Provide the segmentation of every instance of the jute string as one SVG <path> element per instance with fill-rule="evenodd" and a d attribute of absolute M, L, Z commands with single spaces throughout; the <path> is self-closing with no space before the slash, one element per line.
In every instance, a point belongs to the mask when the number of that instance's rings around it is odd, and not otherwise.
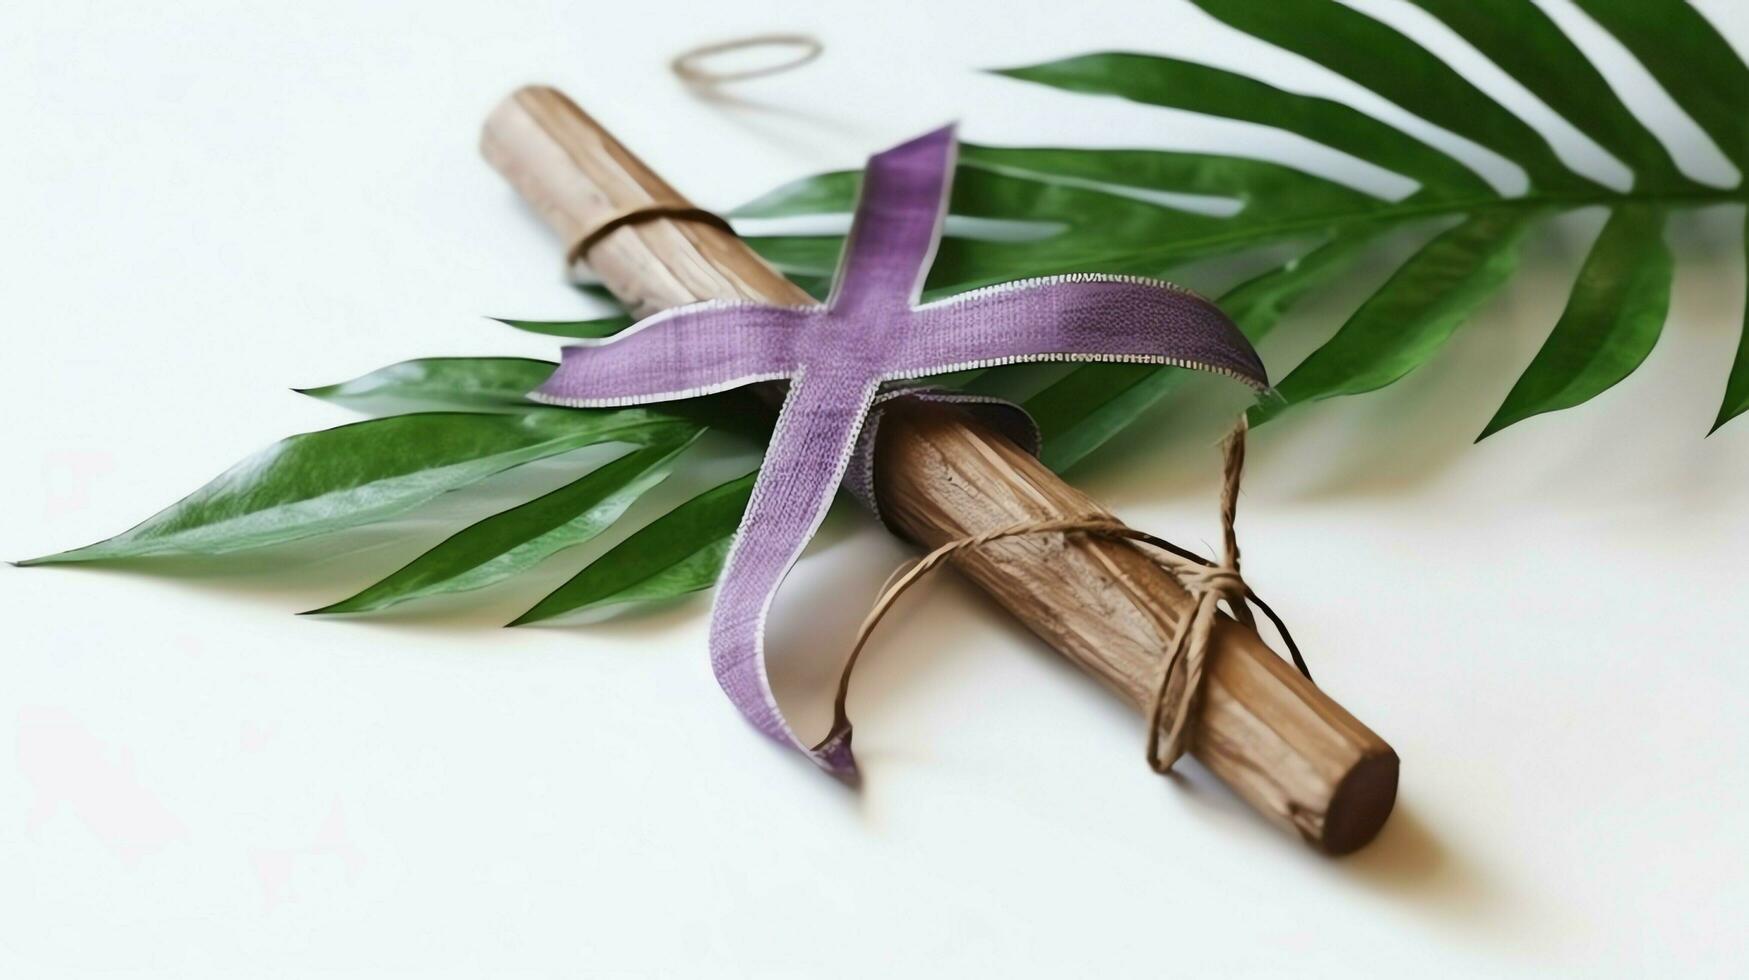
<path fill-rule="evenodd" d="M 823 745 L 850 731 L 847 703 L 851 673 L 877 626 L 906 590 L 958 553 L 1010 538 L 1044 534 L 1078 534 L 1136 542 L 1149 547 L 1145 553 L 1170 573 L 1194 601 L 1177 630 L 1162 665 L 1148 719 L 1147 760 L 1155 772 L 1166 773 L 1191 746 L 1213 626 L 1223 600 L 1236 620 L 1251 628 L 1256 625 L 1250 609 L 1254 604 L 1275 626 L 1290 653 L 1293 664 L 1310 680 L 1311 674 L 1283 621 L 1246 585 L 1239 571 L 1240 552 L 1235 531 L 1236 505 L 1244 466 L 1246 422 L 1242 416 L 1224 444 L 1224 477 L 1220 501 L 1223 553 L 1215 563 L 1154 535 L 1126 526 L 1105 515 L 1051 518 L 995 528 L 943 544 L 921 558 L 902 566 L 886 581 L 860 628 L 837 687 L 834 724 Z"/>
<path fill-rule="evenodd" d="M 823 51 L 822 43 L 811 35 L 796 33 L 770 33 L 706 44 L 685 51 L 671 59 L 670 68 L 684 83 L 699 88 L 711 88 L 721 84 L 778 74 L 798 68 L 816 59 Z M 726 53 L 760 48 L 793 49 L 796 53 L 787 60 L 736 70 L 714 71 L 705 66 L 710 60 Z"/>
<path fill-rule="evenodd" d="M 823 52 L 823 45 L 813 36 L 802 34 L 764 34 L 698 46 L 675 56 L 670 63 L 671 70 L 686 83 L 695 87 L 708 88 L 724 83 L 772 75 L 793 70 L 817 58 Z M 680 199 L 652 201 L 613 212 L 596 223 L 573 242 L 566 253 L 566 269 L 586 260 L 593 247 L 613 232 L 623 227 L 662 219 L 702 223 L 733 234 L 733 229 L 725 219 L 713 212 Z M 714 72 L 702 66 L 712 58 L 732 52 L 766 47 L 795 49 L 798 53 L 786 61 L 734 71 Z"/>
<path fill-rule="evenodd" d="M 711 211 L 698 207 L 684 200 L 657 200 L 618 210 L 599 220 L 586 232 L 579 236 L 566 252 L 566 268 L 585 260 L 590 250 L 608 235 L 622 227 L 663 219 L 697 222 L 710 225 L 731 234 L 733 230 L 727 220 Z"/>

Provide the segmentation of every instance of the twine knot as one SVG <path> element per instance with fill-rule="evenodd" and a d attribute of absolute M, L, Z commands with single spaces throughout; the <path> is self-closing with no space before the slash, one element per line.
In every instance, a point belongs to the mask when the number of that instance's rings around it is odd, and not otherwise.
<path fill-rule="evenodd" d="M 1107 515 L 1053 518 L 994 528 L 941 545 L 922 558 L 900 567 L 886 582 L 862 624 L 842 673 L 836 699 L 834 725 L 815 751 L 848 744 L 852 729 L 847 713 L 848 682 L 858 658 L 883 616 L 909 587 L 954 554 L 1009 538 L 1048 533 L 1077 533 L 1148 544 L 1150 557 L 1166 569 L 1195 602 L 1175 631 L 1174 640 L 1165 657 L 1149 716 L 1147 759 L 1154 771 L 1165 774 L 1192 745 L 1193 722 L 1200 710 L 1205 667 L 1219 607 L 1223 600 L 1236 621 L 1254 629 L 1253 604 L 1272 622 L 1288 648 L 1294 665 L 1310 681 L 1311 675 L 1285 624 L 1246 584 L 1239 570 L 1240 553 L 1235 531 L 1236 507 L 1244 463 L 1246 419 L 1242 416 L 1225 442 L 1223 487 L 1220 501 L 1223 547 L 1219 562 L 1212 562 L 1156 536 L 1126 526 Z"/>
<path fill-rule="evenodd" d="M 1187 591 L 1195 595 L 1207 592 L 1217 593 L 1221 598 L 1231 601 L 1244 600 L 1248 590 L 1237 567 L 1224 564 L 1184 568 L 1177 576 L 1179 582 Z"/>

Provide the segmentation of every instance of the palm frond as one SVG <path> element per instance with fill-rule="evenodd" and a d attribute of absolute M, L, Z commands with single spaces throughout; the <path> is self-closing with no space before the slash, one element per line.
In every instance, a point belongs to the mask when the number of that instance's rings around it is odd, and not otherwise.
<path fill-rule="evenodd" d="M 1686 209 L 1749 200 L 1742 184 L 1722 190 L 1684 175 L 1669 152 L 1557 23 L 1529 0 L 1413 0 L 1634 172 L 1630 189 L 1609 188 L 1570 168 L 1545 137 L 1431 52 L 1390 26 L 1333 0 L 1192 0 L 1227 25 L 1317 62 L 1421 119 L 1493 151 L 1522 168 L 1529 182 L 1523 193 L 1501 194 L 1462 162 L 1394 125 L 1332 100 L 1287 91 L 1236 73 L 1175 58 L 1112 51 L 998 72 L 1005 76 L 1054 88 L 1264 125 L 1328 146 L 1418 182 L 1417 190 L 1398 201 L 1372 197 L 1279 164 L 1236 157 L 1137 150 L 967 147 L 952 212 L 978 218 L 1062 224 L 1059 234 L 1017 243 L 950 238 L 930 281 L 935 292 L 958 291 L 1004 277 L 1098 270 L 1163 276 L 1189 261 L 1309 240 L 1313 245 L 1277 271 L 1221 299 L 1247 333 L 1260 337 L 1289 304 L 1332 279 L 1365 243 L 1394 228 L 1437 219 L 1453 225 L 1418 251 L 1319 348 L 1280 381 L 1282 400 L 1258 411 L 1257 422 L 1307 401 L 1377 389 L 1424 365 L 1487 298 L 1512 279 L 1518 241 L 1554 214 L 1600 206 L 1611 213 L 1584 266 L 1559 324 L 1479 438 L 1534 415 L 1580 405 L 1627 376 L 1650 353 L 1667 307 L 1672 269 L 1662 238 L 1669 217 Z M 1749 170 L 1749 69 L 1705 19 L 1681 0 L 1589 1 L 1579 5 L 1624 44 L 1741 170 Z M 1074 370 L 1028 402 L 1047 435 L 1047 458 L 1056 467 L 1073 465 L 1170 391 L 1172 370 L 1098 364 Z M 847 210 L 855 175 L 833 174 L 784 187 L 738 213 L 750 216 Z M 1748 342 L 1736 358 L 1715 428 L 1749 408 Z M 1236 199 L 1242 207 L 1228 217 L 1189 212 L 1159 200 L 1162 193 L 1212 194 Z M 765 238 L 756 245 L 782 265 L 798 259 L 795 240 Z M 807 246 L 821 265 L 836 253 L 836 242 L 815 237 Z M 1257 289 L 1270 290 L 1267 308 L 1251 306 Z"/>
<path fill-rule="evenodd" d="M 1191 0 L 1226 25 L 1324 66 L 1407 113 L 1514 162 L 1528 179 L 1523 191 L 1503 194 L 1463 161 L 1397 125 L 1331 99 L 1289 91 L 1240 73 L 1172 57 L 1111 51 L 997 72 L 1019 82 L 1271 127 L 1412 180 L 1416 189 L 1396 199 L 1373 195 L 1277 161 L 1173 150 L 963 146 L 948 228 L 926 286 L 932 297 L 1022 277 L 1087 271 L 1167 276 L 1192 261 L 1250 268 L 1218 300 L 1251 339 L 1267 336 L 1295 304 L 1327 287 L 1396 230 L 1439 226 L 1335 331 L 1278 383 L 1281 398 L 1256 411 L 1258 422 L 1309 401 L 1379 389 L 1422 367 L 1517 272 L 1520 241 L 1550 217 L 1585 207 L 1608 210 L 1558 321 L 1478 437 L 1592 399 L 1632 373 L 1654 348 L 1666 318 L 1674 269 L 1664 232 L 1686 210 L 1749 201 L 1743 182 L 1720 189 L 1692 178 L 1556 21 L 1529 0 L 1412 0 L 1632 172 L 1630 187 L 1607 187 L 1571 167 L 1544 135 L 1406 34 L 1335 0 Z M 603 531 L 677 465 L 702 429 L 728 426 L 736 412 L 687 405 L 609 412 L 544 408 L 520 397 L 548 371 L 547 363 L 517 358 L 440 358 L 409 361 L 309 394 L 385 417 L 284 440 L 132 530 L 101 544 L 41 560 L 77 561 L 252 548 L 384 518 L 521 464 L 609 441 L 636 447 L 565 487 L 473 523 L 388 578 L 323 611 L 358 611 L 499 582 Z M 1575 0 L 1580 10 L 1623 44 L 1733 165 L 1749 174 L 1749 68 L 1710 24 L 1683 0 Z M 713 583 L 753 485 L 751 474 L 697 495 L 630 534 L 517 620 L 531 623 L 597 606 L 678 596 Z M 1072 368 L 1026 402 L 1045 434 L 1045 462 L 1061 470 L 1082 460 L 1179 386 L 1181 371 L 1144 365 L 1094 364 Z M 733 213 L 743 219 L 846 213 L 853 209 L 860 174 L 843 170 L 784 185 Z M 831 235 L 749 237 L 766 258 L 815 296 L 827 291 L 843 240 Z M 1749 315 L 1728 377 L 1714 429 L 1749 410 Z M 520 329 L 564 337 L 604 337 L 626 327 L 629 316 L 572 322 L 502 321 Z M 1230 201 L 1229 214 L 1187 207 L 1186 196 Z"/>

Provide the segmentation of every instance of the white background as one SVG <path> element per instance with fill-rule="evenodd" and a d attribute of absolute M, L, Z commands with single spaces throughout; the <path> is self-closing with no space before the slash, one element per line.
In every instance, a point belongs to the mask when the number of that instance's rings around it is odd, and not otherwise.
<path fill-rule="evenodd" d="M 1322 684 L 1397 747 L 1405 765 L 1399 810 L 1374 846 L 1345 861 L 1320 858 L 1249 813 L 1195 767 L 1175 784 L 1148 773 L 1138 717 L 946 577 L 905 609 L 865 661 L 854 699 L 866 789 L 855 795 L 751 733 L 708 676 L 705 598 L 595 625 L 502 631 L 500 625 L 599 549 L 563 554 L 531 580 L 374 620 L 318 621 L 291 613 L 350 594 L 516 491 L 561 480 L 554 467 L 438 503 L 391 532 L 320 540 L 264 558 L 182 563 L 171 577 L 104 569 L 0 569 L 0 972 L 10 976 L 1073 976 L 1727 974 L 1746 907 L 1745 546 L 1749 546 L 1749 418 L 1705 440 L 1742 323 L 1741 208 L 1683 218 L 1670 235 L 1680 263 L 1668 329 L 1645 368 L 1589 405 L 1470 444 L 1552 324 L 1601 215 L 1583 212 L 1542 228 L 1527 245 L 1527 269 L 1426 369 L 1380 394 L 1316 404 L 1258 432 L 1242 518 L 1249 578 L 1289 616 Z M 1238 67 L 1402 121 L 1511 189 L 1516 169 L 1406 117 L 1331 74 L 1231 33 L 1182 3 L 1018 2 L 852 5 L 646 0 L 636 3 L 13 3 L 0 12 L 1 337 L 0 554 L 18 559 L 114 534 L 272 439 L 350 417 L 290 392 L 421 354 L 551 354 L 554 345 L 481 319 L 588 314 L 558 274 L 557 246 L 474 151 L 478 124 L 499 97 L 528 80 L 560 84 L 700 203 L 725 208 L 788 179 L 838 166 L 953 117 L 975 141 L 1233 149 L 1400 194 L 1359 162 L 1247 127 L 1007 82 L 974 71 L 1112 47 L 1167 52 Z M 1210 386 L 1143 426 L 1075 477 L 1131 522 L 1195 544 L 1214 537 L 1215 438 L 1229 404 Z M 903 549 L 849 510 L 835 519 L 778 604 L 779 690 L 812 734 L 846 631 Z M 740 87 L 741 103 L 694 99 L 666 71 L 667 56 L 694 43 L 770 30 L 815 31 L 828 53 L 805 71 Z M 1557 12 L 1697 175 L 1728 184 L 1735 174 L 1598 31 L 1557 1 Z M 1574 166 L 1618 183 L 1623 172 L 1418 12 L 1381 0 L 1365 4 L 1438 49 L 1552 135 Z M 1389 272 L 1381 260 L 1295 315 L 1263 351 L 1278 378 Z M 1739 49 L 1749 48 L 1749 17 L 1728 0 L 1702 4 Z M 735 469 L 721 460 L 715 473 L 663 487 L 638 518 Z"/>

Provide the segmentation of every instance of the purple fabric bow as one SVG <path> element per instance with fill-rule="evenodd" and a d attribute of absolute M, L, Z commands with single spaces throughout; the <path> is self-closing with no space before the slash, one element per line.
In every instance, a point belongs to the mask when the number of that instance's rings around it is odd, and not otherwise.
<path fill-rule="evenodd" d="M 749 302 L 704 302 L 661 312 L 608 340 L 565 347 L 562 365 L 532 397 L 543 402 L 582 407 L 617 406 L 688 398 L 761 381 L 788 379 L 789 388 L 743 520 L 729 552 L 714 605 L 710 644 L 713 669 L 731 700 L 759 730 L 810 755 L 819 765 L 841 776 L 856 772 L 848 730 L 811 749 L 788 725 L 770 689 L 763 652 L 764 622 L 781 583 L 822 520 L 841 480 L 867 499 L 867 477 L 848 479 L 865 425 L 885 383 L 972 368 L 1028 361 L 1114 361 L 1168 364 L 1228 374 L 1261 389 L 1267 386 L 1264 368 L 1247 340 L 1215 305 L 1171 284 L 1129 277 L 1074 275 L 1012 282 L 925 304 L 917 304 L 939 238 L 957 153 L 951 125 L 871 157 L 831 298 L 823 305 L 785 307 Z"/>

